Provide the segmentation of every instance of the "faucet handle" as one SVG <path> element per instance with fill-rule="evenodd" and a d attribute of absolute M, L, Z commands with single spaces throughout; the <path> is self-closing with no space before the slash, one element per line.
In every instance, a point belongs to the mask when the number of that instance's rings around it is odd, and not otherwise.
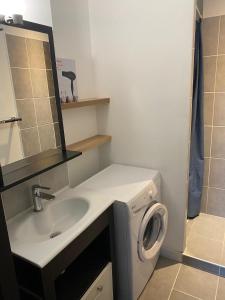
<path fill-rule="evenodd" d="M 33 185 L 32 188 L 33 192 L 34 191 L 37 189 L 49 190 L 52 188 L 43 186 L 36 184 L 38 185 Z"/>

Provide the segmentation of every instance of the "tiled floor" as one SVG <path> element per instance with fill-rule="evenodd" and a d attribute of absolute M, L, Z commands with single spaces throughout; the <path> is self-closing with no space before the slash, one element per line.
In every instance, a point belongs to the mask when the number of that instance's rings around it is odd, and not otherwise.
<path fill-rule="evenodd" d="M 192 300 L 196 299 L 203 300 L 225 300 L 225 278 L 219 277 L 215 275 L 169 260 L 164 258 L 160 258 L 154 273 L 151 279 L 147 285 L 141 296 L 138 300 Z"/>
<path fill-rule="evenodd" d="M 184 254 L 190 256 L 216 264 L 225 266 L 225 218 L 204 214 L 199 214 L 201 215 L 193 220 L 188 220 L 187 229 L 187 237 L 186 248 Z"/>

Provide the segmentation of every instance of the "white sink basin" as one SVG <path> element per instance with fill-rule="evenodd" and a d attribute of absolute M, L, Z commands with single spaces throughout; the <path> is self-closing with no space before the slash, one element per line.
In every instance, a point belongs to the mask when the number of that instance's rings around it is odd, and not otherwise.
<path fill-rule="evenodd" d="M 49 202 L 44 205 L 44 210 L 40 212 L 33 212 L 31 209 L 21 216 L 20 220 L 17 220 L 15 229 L 14 234 L 14 239 L 22 242 L 31 243 L 35 243 L 44 241 L 58 236 L 67 230 L 76 223 L 80 221 L 85 215 L 89 209 L 89 205 L 88 201 L 83 198 L 73 198 L 58 202 L 54 202 L 54 200 Z"/>
<path fill-rule="evenodd" d="M 106 209 L 113 203 L 113 199 L 110 199 L 89 189 L 77 187 L 73 189 L 69 188 L 56 194 L 56 199 L 48 201 L 43 201 L 43 211 L 39 212 L 34 212 L 32 208 L 16 216 L 8 221 L 7 224 L 12 252 L 32 262 L 40 267 L 44 267 L 48 263 L 61 251 L 77 237 Z"/>

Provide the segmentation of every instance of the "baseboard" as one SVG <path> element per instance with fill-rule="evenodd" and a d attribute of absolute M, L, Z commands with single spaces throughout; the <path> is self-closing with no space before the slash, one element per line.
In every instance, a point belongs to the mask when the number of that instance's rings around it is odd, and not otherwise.
<path fill-rule="evenodd" d="M 178 262 L 182 262 L 183 258 L 183 254 L 181 252 L 177 252 L 174 250 L 173 250 L 163 247 L 160 252 L 160 255 L 167 258 Z"/>

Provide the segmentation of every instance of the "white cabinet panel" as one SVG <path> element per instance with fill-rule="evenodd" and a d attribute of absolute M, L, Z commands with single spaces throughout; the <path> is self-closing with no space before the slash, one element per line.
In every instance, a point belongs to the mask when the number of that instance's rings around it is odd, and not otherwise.
<path fill-rule="evenodd" d="M 85 294 L 81 299 L 82 300 L 113 300 L 113 292 L 112 273 L 112 267 L 111 263 L 109 263 L 98 277 L 91 286 Z"/>

